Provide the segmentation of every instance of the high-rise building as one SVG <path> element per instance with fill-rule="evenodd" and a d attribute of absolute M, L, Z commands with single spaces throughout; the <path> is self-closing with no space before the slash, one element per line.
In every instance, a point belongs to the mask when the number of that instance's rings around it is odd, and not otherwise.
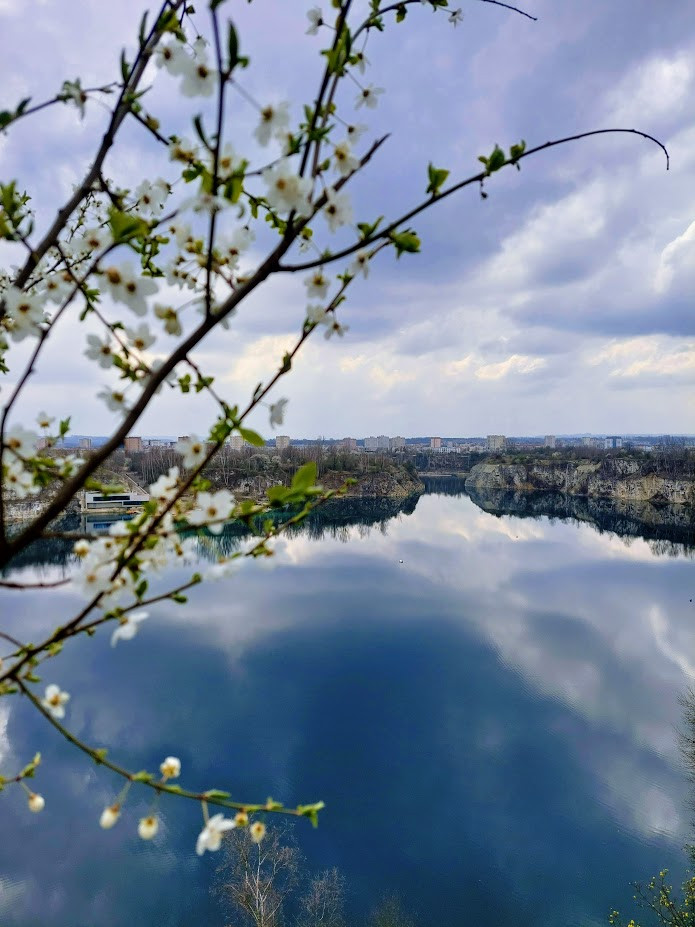
<path fill-rule="evenodd" d="M 439 449 L 442 445 L 442 441 L 441 437 L 430 437 L 430 449 Z"/>
<path fill-rule="evenodd" d="M 377 449 L 383 449 L 388 450 L 390 446 L 390 440 L 388 436 L 384 435 L 377 436 Z"/>
<path fill-rule="evenodd" d="M 378 449 L 378 440 L 376 436 L 371 436 L 364 439 L 364 444 L 365 450 L 373 451 Z"/>
<path fill-rule="evenodd" d="M 127 453 L 142 452 L 142 438 L 138 436 L 127 436 L 124 440 L 124 448 Z"/>
<path fill-rule="evenodd" d="M 344 450 L 353 451 L 357 450 L 357 439 L 350 437 L 346 437 L 341 441 L 339 446 Z"/>
<path fill-rule="evenodd" d="M 555 449 L 556 445 L 556 435 L 546 435 L 544 438 L 544 447 Z"/>
<path fill-rule="evenodd" d="M 488 451 L 493 451 L 504 450 L 506 447 L 506 437 L 503 435 L 488 435 L 486 441 L 486 447 Z"/>
<path fill-rule="evenodd" d="M 401 436 L 396 436 L 390 439 L 390 449 L 395 450 L 401 449 L 405 448 L 406 444 L 405 438 Z"/>
<path fill-rule="evenodd" d="M 604 449 L 617 449 L 622 448 L 623 444 L 623 439 L 619 436 L 607 436 L 604 440 Z"/>
<path fill-rule="evenodd" d="M 275 439 L 275 445 L 277 450 L 280 451 L 284 450 L 290 447 L 291 443 L 291 440 L 290 436 L 282 435 L 277 435 Z"/>
<path fill-rule="evenodd" d="M 237 434 L 233 434 L 229 439 L 229 447 L 235 451 L 239 451 L 243 449 L 245 442 L 241 435 Z"/>
<path fill-rule="evenodd" d="M 92 439 L 89 437 L 84 437 L 79 439 L 79 448 L 82 450 L 91 450 L 92 446 Z"/>

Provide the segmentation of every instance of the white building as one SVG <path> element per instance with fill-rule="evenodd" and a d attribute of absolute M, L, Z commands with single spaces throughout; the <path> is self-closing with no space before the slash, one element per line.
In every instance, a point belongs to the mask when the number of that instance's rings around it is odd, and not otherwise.
<path fill-rule="evenodd" d="M 105 493 L 101 491 L 84 491 L 81 495 L 81 508 L 83 512 L 108 509 L 117 509 L 121 508 L 125 510 L 139 507 L 149 500 L 149 494 L 142 491 L 132 491 L 126 489 L 112 493 Z"/>
<path fill-rule="evenodd" d="M 243 449 L 245 442 L 241 435 L 234 434 L 229 437 L 229 447 L 235 451 L 239 451 Z"/>
<path fill-rule="evenodd" d="M 290 436 L 282 435 L 277 435 L 275 441 L 276 450 L 281 451 L 286 449 L 291 446 L 291 440 Z"/>
<path fill-rule="evenodd" d="M 364 444 L 365 450 L 374 451 L 378 449 L 378 438 L 374 436 L 364 438 Z"/>
<path fill-rule="evenodd" d="M 389 450 L 390 446 L 390 440 L 388 436 L 384 435 L 377 436 L 377 449 Z"/>
<path fill-rule="evenodd" d="M 506 447 L 506 437 L 503 435 L 488 435 L 486 441 L 486 447 L 488 451 L 495 451 L 504 450 Z"/>
<path fill-rule="evenodd" d="M 544 438 L 544 447 L 555 449 L 556 445 L 556 435 L 546 435 Z"/>
<path fill-rule="evenodd" d="M 442 445 L 442 441 L 441 437 L 430 437 L 430 449 L 439 449 Z"/>
<path fill-rule="evenodd" d="M 401 436 L 396 436 L 390 439 L 390 450 L 396 450 L 405 448 L 406 444 L 405 438 Z"/>

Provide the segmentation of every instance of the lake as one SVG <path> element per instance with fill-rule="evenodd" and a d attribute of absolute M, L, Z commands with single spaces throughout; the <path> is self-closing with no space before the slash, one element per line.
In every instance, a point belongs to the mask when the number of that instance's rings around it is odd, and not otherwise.
<path fill-rule="evenodd" d="M 72 693 L 66 721 L 85 741 L 109 747 L 111 758 L 133 769 L 155 768 L 168 753 L 180 756 L 187 788 L 226 788 L 242 801 L 275 798 L 293 804 L 323 799 L 327 804 L 317 831 L 303 820 L 294 829 L 311 871 L 337 865 L 347 879 L 348 924 L 362 924 L 382 895 L 395 892 L 421 927 L 492 924 L 496 927 L 605 925 L 612 907 L 633 915 L 632 884 L 668 867 L 677 883 L 684 870 L 683 845 L 692 839 L 691 785 L 677 743 L 682 714 L 679 699 L 695 678 L 695 584 L 691 529 L 645 524 L 607 503 L 590 518 L 572 504 L 469 498 L 434 482 L 433 492 L 405 503 L 342 501 L 282 543 L 272 569 L 249 562 L 232 579 L 195 588 L 186 606 L 159 605 L 134 640 L 109 647 L 110 631 L 73 643 L 42 675 Z M 15 772 L 40 748 L 44 757 L 35 784 L 47 800 L 44 812 L 33 816 L 16 786 L 0 794 L 0 923 L 5 927 L 212 927 L 228 923 L 210 889 L 222 854 L 194 855 L 201 811 L 194 803 L 164 797 L 160 834 L 147 844 L 134 833 L 151 795 L 134 787 L 118 826 L 105 833 L 96 822 L 121 785 L 61 740 L 27 704 L 7 697 L 0 705 L 0 771 Z M 78 599 L 67 586 L 49 594 L 1 592 L 3 630 L 34 641 L 70 614 Z M 43 542 L 17 564 L 13 577 L 57 578 L 72 567 L 68 545 Z M 207 537 L 200 545 L 201 561 L 215 556 L 217 540 Z M 232 530 L 220 539 L 226 550 L 240 542 Z"/>

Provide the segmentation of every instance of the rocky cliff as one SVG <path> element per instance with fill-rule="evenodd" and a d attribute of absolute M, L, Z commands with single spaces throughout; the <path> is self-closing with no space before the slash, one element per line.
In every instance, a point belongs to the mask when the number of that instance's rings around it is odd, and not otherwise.
<path fill-rule="evenodd" d="M 627 458 L 608 458 L 600 461 L 536 461 L 526 464 L 520 463 L 486 462 L 475 465 L 466 480 L 466 490 L 554 491 L 568 495 L 615 499 L 630 502 L 650 502 L 655 505 L 695 505 L 695 479 L 688 476 L 674 476 L 649 470 L 649 463 Z"/>

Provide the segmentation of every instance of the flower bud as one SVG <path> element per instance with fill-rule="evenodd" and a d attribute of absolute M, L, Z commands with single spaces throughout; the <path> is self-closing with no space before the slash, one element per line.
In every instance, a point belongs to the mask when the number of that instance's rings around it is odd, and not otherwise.
<path fill-rule="evenodd" d="M 149 816 L 141 818 L 138 825 L 138 833 L 142 840 L 149 840 L 153 838 L 158 831 L 159 825 L 158 818 L 153 815 L 149 815 Z"/>
<path fill-rule="evenodd" d="M 40 794 L 31 792 L 28 797 L 28 806 L 31 812 L 37 813 L 43 810 L 45 806 L 45 800 Z"/>
<path fill-rule="evenodd" d="M 260 843 L 263 839 L 266 833 L 266 828 L 265 824 L 259 821 L 255 821 L 250 827 L 249 830 L 251 838 L 254 843 Z"/>
<path fill-rule="evenodd" d="M 120 805 L 116 803 L 111 806 L 107 806 L 102 813 L 99 820 L 100 827 L 104 829 L 109 829 L 115 825 L 120 815 Z"/>

